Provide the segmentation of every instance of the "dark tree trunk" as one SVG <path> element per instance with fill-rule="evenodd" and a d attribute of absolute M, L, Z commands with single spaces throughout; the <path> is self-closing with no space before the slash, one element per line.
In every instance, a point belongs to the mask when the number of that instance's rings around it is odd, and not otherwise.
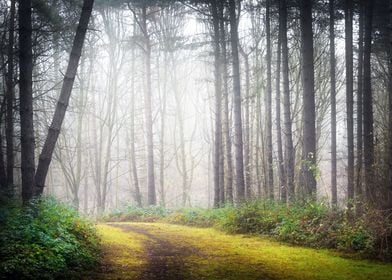
<path fill-rule="evenodd" d="M 315 169 L 317 168 L 316 155 L 316 142 L 315 119 L 315 102 L 314 79 L 313 45 L 312 16 L 312 0 L 301 0 L 300 12 L 301 32 L 301 46 L 302 70 L 303 92 L 303 136 L 302 159 L 301 184 L 304 188 L 306 198 L 313 198 L 316 194 L 316 186 Z"/>
<path fill-rule="evenodd" d="M 284 167 L 283 152 L 282 140 L 281 117 L 281 79 L 280 81 L 281 73 L 281 50 L 282 28 L 279 22 L 279 30 L 277 48 L 277 57 L 276 80 L 276 121 L 277 137 L 278 159 L 279 184 L 280 194 L 280 199 L 283 203 L 287 201 L 287 187 Z"/>
<path fill-rule="evenodd" d="M 388 209 L 392 209 L 392 0 L 390 0 L 389 3 L 390 14 L 389 17 L 390 21 L 389 23 L 390 27 L 389 32 L 389 47 L 388 51 L 389 57 L 389 62 L 388 66 L 389 74 L 389 148 L 388 154 L 389 176 L 389 183 L 387 191 L 387 207 Z"/>
<path fill-rule="evenodd" d="M 14 40 L 15 18 L 15 6 L 16 0 L 11 0 L 10 17 L 9 26 L 8 49 L 8 63 L 7 80 L 6 111 L 6 139 L 7 171 L 7 185 L 9 190 L 13 192 L 14 178 L 14 122 L 13 114 L 14 98 L 14 58 Z"/>
<path fill-rule="evenodd" d="M 33 197 L 34 193 L 35 179 L 35 158 L 34 154 L 35 144 L 34 134 L 33 113 L 32 71 L 33 69 L 32 44 L 32 11 L 31 0 L 21 0 L 19 3 L 19 8 L 18 12 L 19 16 L 19 61 L 20 75 L 19 79 L 20 91 L 20 106 L 21 152 L 21 164 L 22 186 L 22 198 L 24 203 L 28 202 Z"/>
<path fill-rule="evenodd" d="M 373 103 L 371 83 L 371 55 L 372 33 L 373 1 L 366 1 L 365 9 L 364 38 L 363 76 L 363 107 L 364 141 L 364 160 L 365 174 L 366 196 L 368 201 L 373 202 L 374 196 L 374 178 L 373 173 L 374 153 L 373 130 Z"/>
<path fill-rule="evenodd" d="M 359 13 L 359 23 L 358 46 L 358 63 L 357 86 L 357 167 L 356 165 L 357 173 L 355 194 L 360 200 L 363 195 L 362 187 L 362 183 L 363 151 L 363 90 L 363 44 L 364 36 L 363 32 L 364 26 L 364 5 L 363 0 L 360 0 Z"/>
<path fill-rule="evenodd" d="M 353 115 L 353 108 L 354 104 L 353 97 L 353 23 L 353 5 L 352 0 L 345 0 L 345 45 L 346 67 L 346 97 L 347 119 L 347 147 L 348 151 L 347 184 L 347 193 L 348 205 L 350 209 L 354 198 L 354 138 Z"/>
<path fill-rule="evenodd" d="M 46 140 L 39 158 L 39 161 L 35 178 L 36 187 L 35 194 L 38 195 L 42 194 L 48 170 L 52 157 L 53 152 L 58 138 L 68 105 L 72 90 L 79 62 L 87 29 L 93 6 L 95 0 L 84 0 L 79 22 L 76 32 L 74 40 L 66 73 L 63 82 L 59 98 L 49 130 Z"/>
<path fill-rule="evenodd" d="M 291 202 L 294 198 L 295 193 L 294 176 L 294 151 L 292 135 L 291 105 L 290 98 L 289 70 L 288 50 L 287 29 L 287 4 L 286 0 L 280 0 L 279 12 L 279 16 L 281 32 L 282 63 L 283 85 L 283 94 L 284 116 L 285 156 L 285 166 L 287 185 L 287 200 Z"/>
<path fill-rule="evenodd" d="M 335 45 L 335 5 L 334 0 L 329 0 L 329 25 L 330 47 L 330 84 L 331 106 L 331 201 L 332 205 L 337 205 L 337 172 L 336 149 L 336 68 Z"/>
<path fill-rule="evenodd" d="M 235 0 L 229 0 L 230 28 L 232 53 L 233 65 L 233 90 L 234 96 L 233 100 L 234 106 L 234 135 L 235 157 L 235 178 L 237 194 L 237 201 L 239 202 L 243 201 L 245 197 L 244 194 L 245 189 L 244 174 L 243 149 L 242 123 L 241 102 L 240 70 L 239 62 L 238 47 L 238 31 L 236 11 L 236 5 Z"/>
<path fill-rule="evenodd" d="M 267 100 L 266 104 L 267 124 L 267 157 L 268 195 L 269 199 L 274 199 L 274 191 L 273 168 L 273 157 L 272 134 L 272 100 L 271 69 L 271 45 L 270 22 L 270 0 L 267 0 L 266 5 L 266 27 L 267 49 L 266 55 L 267 65 Z"/>

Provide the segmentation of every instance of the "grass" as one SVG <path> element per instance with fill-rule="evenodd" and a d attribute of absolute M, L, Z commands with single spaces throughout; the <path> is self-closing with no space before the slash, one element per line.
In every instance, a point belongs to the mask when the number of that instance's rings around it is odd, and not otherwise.
<path fill-rule="evenodd" d="M 357 260 L 344 258 L 334 251 L 322 249 L 314 249 L 287 245 L 265 238 L 238 234 L 234 235 L 223 233 L 215 229 L 190 227 L 160 223 L 132 223 L 132 227 L 139 227 L 154 235 L 154 237 L 171 242 L 173 246 L 185 246 L 193 249 L 194 254 L 184 257 L 185 266 L 189 271 L 190 279 L 205 279 L 212 280 L 225 279 L 229 280 L 234 279 L 330 279 L 360 280 L 365 279 L 390 280 L 392 275 L 392 265 L 383 263 L 365 260 Z M 133 253 L 112 258 L 120 266 L 126 264 L 131 266 L 136 272 L 142 270 L 146 257 L 142 244 L 149 241 L 148 237 L 114 228 L 109 225 L 99 225 L 98 228 L 105 246 L 124 246 Z M 107 252 L 111 254 L 119 254 L 115 249 Z M 144 261 L 136 261 L 135 256 L 144 260 Z M 125 260 L 129 257 L 129 263 Z M 119 279 L 117 278 L 105 278 L 109 279 Z"/>

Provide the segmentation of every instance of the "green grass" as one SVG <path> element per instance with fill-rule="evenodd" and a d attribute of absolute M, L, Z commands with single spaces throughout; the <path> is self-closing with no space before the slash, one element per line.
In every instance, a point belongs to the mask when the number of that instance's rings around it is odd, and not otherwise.
<path fill-rule="evenodd" d="M 200 228 L 160 223 L 132 223 L 132 227 L 142 228 L 157 238 L 168 241 L 174 246 L 193 248 L 194 254 L 182 258 L 188 271 L 187 275 L 191 275 L 189 279 L 203 279 L 214 280 L 223 279 L 230 280 L 245 279 L 249 280 L 256 279 L 329 279 L 360 280 L 365 279 L 390 280 L 392 275 L 392 265 L 373 261 L 348 259 L 340 256 L 334 251 L 322 249 L 314 249 L 287 245 L 266 238 L 237 234 L 227 234 L 212 228 Z M 105 243 L 110 246 L 105 240 L 118 240 L 114 243 L 135 247 L 134 253 L 130 255 L 129 262 L 134 270 L 140 272 L 143 268 L 143 262 L 135 262 L 135 255 L 139 258 L 147 258 L 146 253 L 141 245 L 151 242 L 148 237 L 133 233 L 121 231 L 117 228 L 109 228 L 110 224 L 97 227 Z M 125 259 L 120 258 L 120 264 L 124 264 Z M 129 279 L 138 279 L 130 277 Z"/>

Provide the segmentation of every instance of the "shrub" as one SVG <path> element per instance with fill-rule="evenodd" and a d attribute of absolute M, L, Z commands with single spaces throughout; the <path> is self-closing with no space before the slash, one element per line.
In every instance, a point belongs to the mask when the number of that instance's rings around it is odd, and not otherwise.
<path fill-rule="evenodd" d="M 77 212 L 68 206 L 51 198 L 34 200 L 29 206 L 22 207 L 15 202 L 7 203 L 0 210 L 3 214 L 0 218 L 0 278 L 5 279 L 52 279 L 68 277 L 75 278 L 85 270 L 92 269 L 99 261 L 99 241 L 94 228 L 92 224 L 78 216 Z"/>

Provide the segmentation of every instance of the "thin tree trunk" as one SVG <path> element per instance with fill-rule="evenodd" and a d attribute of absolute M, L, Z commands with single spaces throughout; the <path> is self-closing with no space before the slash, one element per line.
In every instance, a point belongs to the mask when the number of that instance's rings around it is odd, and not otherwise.
<path fill-rule="evenodd" d="M 281 74 L 281 47 L 282 29 L 279 23 L 279 30 L 277 48 L 277 57 L 276 80 L 276 120 L 277 138 L 278 160 L 279 187 L 280 199 L 283 203 L 287 201 L 287 189 L 285 172 L 284 168 L 283 151 L 282 140 L 281 117 L 281 78 L 280 80 Z"/>
<path fill-rule="evenodd" d="M 11 192 L 14 192 L 13 188 L 14 182 L 14 126 L 13 122 L 14 120 L 13 116 L 14 94 L 14 87 L 13 83 L 14 77 L 14 40 L 15 18 L 15 8 L 16 0 L 11 0 L 10 15 L 9 27 L 8 48 L 8 68 L 7 77 L 6 114 L 6 139 L 7 169 L 7 186 Z"/>
<path fill-rule="evenodd" d="M 287 4 L 286 0 L 280 0 L 280 4 L 279 15 L 280 25 L 282 29 L 281 33 L 282 55 L 283 90 L 284 121 L 285 149 L 285 167 L 287 183 L 287 200 L 291 202 L 294 198 L 295 193 L 294 176 L 294 161 L 295 157 L 293 144 L 292 133 L 291 107 L 290 94 L 289 71 L 288 49 L 287 30 Z"/>
<path fill-rule="evenodd" d="M 374 177 L 373 173 L 374 153 L 373 130 L 373 101 L 371 83 L 371 55 L 372 33 L 373 2 L 374 1 L 366 1 L 365 12 L 364 35 L 364 42 L 363 79 L 363 112 L 364 134 L 364 158 L 365 174 L 366 196 L 368 201 L 373 202 L 374 196 Z"/>
<path fill-rule="evenodd" d="M 270 0 L 266 0 L 266 26 L 267 48 L 266 56 L 267 64 L 267 98 L 266 106 L 267 128 L 267 163 L 268 175 L 267 173 L 268 179 L 268 195 L 269 199 L 274 199 L 274 191 L 273 168 L 273 156 L 272 133 L 272 85 L 271 81 L 272 77 L 271 70 L 271 45 L 270 22 Z"/>
<path fill-rule="evenodd" d="M 234 135 L 235 157 L 235 173 L 237 196 L 237 201 L 240 202 L 245 199 L 245 187 L 244 172 L 243 149 L 242 124 L 241 101 L 240 69 L 239 61 L 238 48 L 238 29 L 236 11 L 236 5 L 235 0 L 229 0 L 230 28 L 233 65 L 233 90 L 234 96 L 233 100 L 234 106 L 234 129 L 235 127 Z"/>
<path fill-rule="evenodd" d="M 19 5 L 19 59 L 20 75 L 19 79 L 20 111 L 21 147 L 21 164 L 22 186 L 22 198 L 24 203 L 28 202 L 34 195 L 35 176 L 35 157 L 34 153 L 35 149 L 34 128 L 33 117 L 33 103 L 32 80 L 33 61 L 32 50 L 32 5 L 31 0 L 20 0 Z"/>
<path fill-rule="evenodd" d="M 330 84 L 331 106 L 331 201 L 332 205 L 336 206 L 337 202 L 337 173 L 336 150 L 336 68 L 335 45 L 335 5 L 334 0 L 329 0 L 329 17 L 330 15 L 329 24 L 330 48 Z"/>
<path fill-rule="evenodd" d="M 353 108 L 354 104 L 353 97 L 353 23 L 352 25 L 353 17 L 353 5 L 352 0 L 345 0 L 345 44 L 346 66 L 346 95 L 347 117 L 347 146 L 348 150 L 347 185 L 347 191 L 348 207 L 351 208 L 352 206 L 352 201 L 354 198 L 354 138 L 353 115 Z"/>
<path fill-rule="evenodd" d="M 303 139 L 302 156 L 301 185 L 304 186 L 306 198 L 315 198 L 316 192 L 316 185 L 315 170 L 317 169 L 316 152 L 315 110 L 315 101 L 314 78 L 313 45 L 312 16 L 312 0 L 301 0 L 300 12 L 301 34 L 301 47 L 302 69 L 303 93 Z"/>
<path fill-rule="evenodd" d="M 355 193 L 357 197 L 361 200 L 363 195 L 362 178 L 363 158 L 363 47 L 364 33 L 363 35 L 364 23 L 364 5 L 363 0 L 360 0 L 359 7 L 359 23 L 358 46 L 358 59 L 357 94 L 357 167 L 357 176 Z"/>
<path fill-rule="evenodd" d="M 221 181 L 222 177 L 221 174 L 223 167 L 221 164 L 222 140 L 222 124 L 221 120 L 222 104 L 222 86 L 221 79 L 222 77 L 220 69 L 221 69 L 221 61 L 220 44 L 219 40 L 220 36 L 219 27 L 219 15 L 218 11 L 217 0 L 212 0 L 211 4 L 213 25 L 213 33 L 214 55 L 215 96 L 215 115 L 214 148 L 214 207 L 219 207 L 220 203 L 220 193 L 223 186 Z"/>
<path fill-rule="evenodd" d="M 53 152 L 56 144 L 68 105 L 81 54 L 84 41 L 94 2 L 94 0 L 84 0 L 81 14 L 71 52 L 68 67 L 64 79 L 58 102 L 55 111 L 48 133 L 47 137 L 40 156 L 36 174 L 35 177 L 36 185 L 36 189 L 35 193 L 38 195 L 42 194 L 48 169 L 51 161 Z"/>
<path fill-rule="evenodd" d="M 389 25 L 390 29 L 389 30 L 389 50 L 388 48 L 389 60 L 388 68 L 389 74 L 389 144 L 388 148 L 389 148 L 388 154 L 389 178 L 389 183 L 387 191 L 387 207 L 388 209 L 392 209 L 392 0 L 390 0 L 389 3 L 390 14 L 389 16 L 390 20 Z"/>

